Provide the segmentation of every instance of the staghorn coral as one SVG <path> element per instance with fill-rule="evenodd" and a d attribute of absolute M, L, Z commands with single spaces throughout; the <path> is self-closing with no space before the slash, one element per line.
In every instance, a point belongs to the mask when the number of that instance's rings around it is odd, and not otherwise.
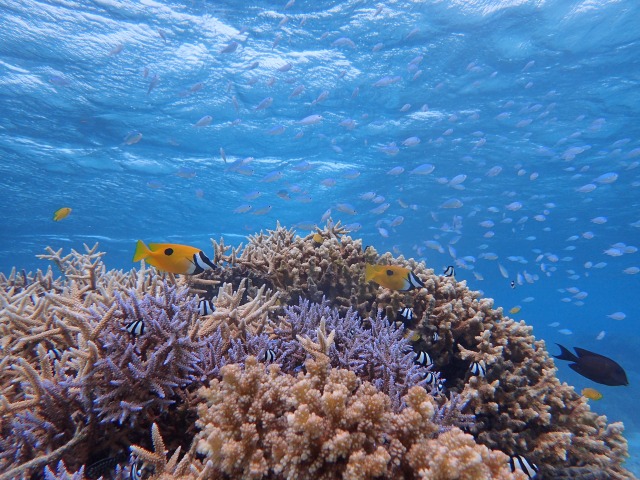
<path fill-rule="evenodd" d="M 82 467 L 76 472 L 72 473 L 67 471 L 66 467 L 63 461 L 60 461 L 55 472 L 50 469 L 49 466 L 45 467 L 44 476 L 45 480 L 84 480 L 85 476 L 84 467 Z"/>
<path fill-rule="evenodd" d="M 426 280 L 425 285 L 434 299 L 429 317 L 421 318 L 416 330 L 423 334 L 420 342 L 432 355 L 438 369 L 446 376 L 449 390 L 459 393 L 467 402 L 467 411 L 475 415 L 476 423 L 472 432 L 479 442 L 491 448 L 498 448 L 510 454 L 520 454 L 540 466 L 541 478 L 555 478 L 560 472 L 588 466 L 592 470 L 606 472 L 607 478 L 630 478 L 630 473 L 621 467 L 627 452 L 626 441 L 622 435 L 622 425 L 617 423 L 607 425 L 606 418 L 591 412 L 585 400 L 569 386 L 558 381 L 554 362 L 545 349 L 544 342 L 534 340 L 531 327 L 503 316 L 502 309 L 493 309 L 492 299 L 479 299 L 476 293 L 468 290 L 465 283 L 434 276 Z M 469 364 L 474 361 L 486 364 L 486 378 L 474 376 L 469 372 Z M 434 329 L 434 325 L 441 336 L 440 342 L 432 343 L 430 334 Z"/>
<path fill-rule="evenodd" d="M 98 340 L 101 354 L 88 375 L 78 377 L 71 385 L 80 388 L 91 383 L 94 387 L 91 392 L 86 392 L 88 401 L 93 402 L 93 409 L 102 423 L 134 424 L 140 415 L 148 416 L 150 412 L 159 415 L 175 402 L 183 388 L 194 381 L 194 364 L 199 362 L 201 353 L 205 350 L 206 338 L 196 338 L 194 329 L 196 310 L 195 299 L 187 297 L 188 289 L 163 284 L 162 296 L 145 295 L 139 300 L 134 290 L 121 294 L 116 291 L 116 309 L 114 317 L 120 320 L 105 328 Z M 144 334 L 139 336 L 129 334 L 123 327 L 140 319 L 144 325 Z"/>
<path fill-rule="evenodd" d="M 353 241 L 339 223 L 334 225 L 329 221 L 326 227 L 319 231 L 324 240 L 320 246 L 316 245 L 311 234 L 304 238 L 297 237 L 294 230 L 277 225 L 276 229 L 250 236 L 248 243 L 241 252 L 234 250 L 232 255 L 224 255 L 225 247 L 223 242 L 219 243 L 212 240 L 217 260 L 228 262 L 224 272 L 215 272 L 227 282 L 237 285 L 243 278 L 249 278 L 252 284 L 257 286 L 266 285 L 279 291 L 283 302 L 287 304 L 296 304 L 301 296 L 316 302 L 321 302 L 323 297 L 331 298 L 334 306 L 339 307 L 344 314 L 349 307 L 357 308 L 362 316 L 372 311 L 369 304 L 367 309 L 358 307 L 358 299 L 371 295 L 374 290 L 374 286 L 365 284 L 360 280 L 364 273 L 364 263 L 365 257 L 360 240 Z M 209 279 L 213 274 L 209 272 L 202 275 Z"/>
<path fill-rule="evenodd" d="M 208 336 L 197 337 L 197 319 L 195 315 L 195 299 L 187 296 L 187 287 L 167 284 L 172 278 L 144 269 L 128 273 L 107 272 L 94 248 L 87 248 L 86 256 L 73 252 L 63 258 L 59 252 L 49 252 L 55 264 L 64 269 L 62 277 L 54 278 L 51 273 L 21 276 L 21 283 L 15 275 L 0 278 L 0 329 L 4 333 L 0 361 L 5 368 L 0 369 L 0 471 L 31 472 L 62 458 L 68 466 L 75 467 L 96 460 L 96 454 L 107 456 L 139 438 L 139 428 L 148 428 L 150 418 L 168 414 L 168 406 L 178 405 L 171 413 L 177 423 L 188 418 L 188 387 L 199 372 L 194 368 L 208 353 Z M 137 320 L 145 322 L 145 335 L 133 337 L 125 328 L 128 323 Z M 92 437 L 95 443 L 87 443 L 87 437 Z M 126 429 L 118 426 L 126 421 Z"/>
<path fill-rule="evenodd" d="M 385 423 L 384 431 L 413 433 L 411 395 L 418 391 L 434 409 L 424 439 L 412 445 L 409 438 L 387 445 L 386 433 L 374 446 L 347 451 L 352 473 L 382 471 L 400 457 L 404 477 L 440 478 L 433 472 L 469 462 L 469 475 L 479 474 L 471 459 L 486 458 L 487 446 L 500 464 L 496 450 L 521 455 L 540 466 L 540 478 L 633 478 L 622 466 L 627 451 L 621 424 L 607 424 L 605 417 L 594 414 L 573 388 L 556 380 L 554 362 L 526 324 L 514 322 L 462 282 L 436 275 L 423 264 L 378 253 L 346 235 L 336 224 L 317 231 L 325 240 L 318 246 L 310 236 L 302 238 L 283 228 L 253 236 L 244 250 L 213 242 L 220 269 L 195 277 L 167 275 L 142 266 L 127 272 L 106 270 L 96 246 L 66 255 L 49 249 L 46 258 L 62 271 L 56 277 L 52 268 L 32 274 L 14 269 L 8 276 L 0 274 L 0 467 L 0 479 L 36 475 L 48 465 L 51 474 L 60 460 L 75 471 L 134 443 L 150 451 L 148 432 L 154 420 L 161 428 L 170 449 L 194 449 L 195 421 L 202 398 L 193 392 L 201 386 L 230 389 L 219 376 L 229 370 L 252 370 L 246 355 L 263 357 L 267 349 L 273 349 L 282 388 L 305 381 L 309 391 L 322 392 L 332 372 L 350 370 L 357 384 L 381 401 L 386 417 L 400 419 L 396 428 Z M 403 306 L 413 307 L 414 321 L 406 325 L 421 338 L 412 344 L 414 350 L 427 351 L 446 380 L 446 394 L 432 398 L 423 388 L 406 386 L 385 393 L 384 364 L 402 363 L 396 330 L 388 326 L 388 342 L 363 346 L 392 356 L 377 366 L 374 351 L 363 349 L 361 338 L 387 328 L 382 310 L 389 319 Z M 133 374 L 136 360 L 116 364 L 122 352 L 105 348 L 104 340 L 114 334 L 138 356 L 137 374 L 150 375 L 157 369 L 139 367 L 155 352 L 163 352 L 179 338 L 189 340 L 197 358 L 189 366 L 159 376 L 166 385 L 160 388 Z M 408 266 L 426 283 L 423 290 L 397 293 L 363 282 L 364 262 Z M 157 344 L 133 337 L 124 329 L 127 322 L 139 319 L 140 304 L 154 312 L 148 318 L 163 316 L 181 326 L 157 337 Z M 118 408 L 110 405 L 109 419 L 93 406 L 92 389 L 108 392 L 112 388 L 127 396 L 119 399 L 138 406 L 151 399 L 154 404 L 144 416 L 131 409 L 119 426 Z M 263 424 L 247 417 L 247 423 L 227 425 L 225 432 L 236 440 L 225 450 L 247 460 L 241 439 L 253 438 L 253 428 L 264 434 Z M 118 385 L 108 386 L 95 371 L 110 356 L 121 371 L 108 378 L 139 382 L 145 388 L 125 390 Z M 215 320 L 193 314 L 193 294 L 213 298 L 222 315 Z M 275 421 L 268 411 L 286 400 L 276 396 L 271 380 L 261 383 L 264 394 L 254 402 L 264 408 L 267 421 Z M 198 475 L 208 467 L 212 477 L 221 473 L 220 465 L 207 467 L 193 454 L 188 475 Z M 427 458 L 443 460 L 429 465 L 423 453 L 411 464 L 411 453 L 446 443 L 442 453 L 430 450 Z M 487 368 L 485 378 L 470 374 L 469 363 L 478 361 Z M 328 304 L 310 305 L 307 314 L 299 315 L 304 299 L 320 302 L 326 293 Z M 314 367 L 294 378 L 308 354 L 307 366 L 330 361 L 323 370 Z M 176 310 L 160 307 L 165 298 L 175 298 Z M 279 457 L 288 469 L 300 459 Z M 347 390 L 345 398 L 352 402 L 358 391 Z M 346 473 L 346 456 L 336 461 Z M 261 472 L 262 461 L 257 457 L 253 465 Z M 207 432 L 207 416 L 198 423 Z M 317 461 L 328 463 L 321 449 Z M 346 372 L 334 383 L 347 382 Z M 311 409 L 310 419 L 323 416 Z M 185 365 L 187 354 L 176 364 Z M 468 429 L 464 435 L 456 427 Z"/>
<path fill-rule="evenodd" d="M 280 361 L 283 371 L 294 372 L 305 360 L 303 345 L 297 342 L 287 343 L 287 340 L 293 340 L 302 336 L 319 339 L 320 335 L 316 332 L 321 326 L 333 332 L 333 341 L 331 347 L 325 353 L 329 356 L 332 366 L 351 370 L 360 377 L 374 384 L 381 391 L 391 396 L 395 410 L 401 409 L 401 398 L 412 385 L 427 386 L 424 378 L 428 368 L 414 363 L 415 354 L 408 339 L 404 338 L 404 328 L 391 323 L 378 311 L 376 315 L 363 321 L 355 311 L 349 309 L 343 317 L 336 308 L 330 308 L 328 304 L 316 304 L 306 300 L 301 300 L 299 306 L 285 307 L 285 313 L 276 324 L 267 328 L 276 345 L 286 343 L 281 349 L 286 353 Z"/>
<path fill-rule="evenodd" d="M 282 374 L 278 365 L 272 365 L 266 370 L 253 356 L 246 359 L 244 372 L 238 364 L 222 367 L 222 381 L 213 381 L 211 387 L 198 392 L 207 401 L 199 409 L 201 433 L 197 437 L 197 451 L 210 461 L 218 474 L 238 478 L 274 478 L 325 479 L 405 478 L 527 478 L 522 475 L 514 477 L 509 471 L 506 455 L 475 444 L 473 437 L 455 429 L 443 434 L 446 447 L 439 440 L 440 427 L 435 422 L 436 405 L 424 389 L 417 387 L 410 389 L 405 399 L 407 407 L 397 414 L 392 411 L 390 399 L 371 384 L 360 380 L 350 371 L 330 368 L 327 356 L 320 351 L 317 343 L 314 358 L 307 361 L 307 374 L 295 377 Z M 448 460 L 447 449 L 454 455 Z"/>
<path fill-rule="evenodd" d="M 224 283 L 219 289 L 217 295 L 213 300 L 217 310 L 201 320 L 199 335 L 203 336 L 212 332 L 217 328 L 223 326 L 231 338 L 239 336 L 246 337 L 247 333 L 258 335 L 262 332 L 267 322 L 269 312 L 275 309 L 275 305 L 279 297 L 279 292 L 272 293 L 271 290 L 266 290 L 265 284 L 252 295 L 247 292 L 246 279 L 242 279 L 235 293 L 231 283 Z"/>

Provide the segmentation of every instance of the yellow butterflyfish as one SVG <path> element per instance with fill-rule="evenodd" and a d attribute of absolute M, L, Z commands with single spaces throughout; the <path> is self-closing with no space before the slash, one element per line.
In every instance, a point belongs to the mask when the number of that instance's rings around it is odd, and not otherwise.
<path fill-rule="evenodd" d="M 366 264 L 365 271 L 365 282 L 373 281 L 384 287 L 392 290 L 407 291 L 424 287 L 423 282 L 409 269 L 404 267 L 392 265 L 378 265 Z"/>
<path fill-rule="evenodd" d="M 161 270 L 176 274 L 199 274 L 206 270 L 215 269 L 216 267 L 203 251 L 197 248 L 185 245 L 166 243 L 151 243 L 147 246 L 140 240 L 138 240 L 133 260 L 135 262 L 144 260 L 149 264 Z"/>

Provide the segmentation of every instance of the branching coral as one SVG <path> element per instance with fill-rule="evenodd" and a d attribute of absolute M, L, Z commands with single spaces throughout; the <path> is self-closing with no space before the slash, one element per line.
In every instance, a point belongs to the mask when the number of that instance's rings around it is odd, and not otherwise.
<path fill-rule="evenodd" d="M 350 307 L 358 308 L 358 300 L 367 297 L 373 298 L 374 286 L 365 284 L 361 281 L 364 271 L 365 256 L 362 249 L 361 241 L 353 241 L 339 224 L 329 224 L 319 232 L 324 241 L 318 246 L 311 235 L 301 238 L 295 235 L 295 231 L 281 227 L 279 223 L 276 229 L 250 236 L 249 242 L 241 253 L 234 251 L 232 255 L 219 254 L 220 258 L 230 263 L 224 272 L 217 272 L 225 281 L 236 285 L 244 278 L 249 278 L 254 285 L 260 286 L 265 284 L 279 291 L 284 303 L 297 304 L 301 296 L 316 302 L 321 302 L 323 297 L 331 298 L 333 305 L 339 307 L 343 314 Z M 216 252 L 223 252 L 226 248 L 223 243 L 212 242 Z M 368 303 L 369 311 L 359 307 L 360 314 L 364 315 L 372 310 Z"/>
<path fill-rule="evenodd" d="M 181 389 L 189 385 L 194 379 L 194 364 L 199 362 L 201 354 L 204 350 L 205 340 L 197 338 L 193 335 L 196 311 L 195 299 L 187 297 L 187 290 L 165 284 L 162 296 L 145 295 L 141 300 L 137 298 L 133 290 L 124 295 L 116 293 L 117 308 L 114 316 L 121 321 L 112 323 L 99 338 L 100 356 L 89 373 L 76 379 L 74 386 L 79 387 L 93 385 L 92 392 L 85 392 L 101 422 L 122 424 L 127 420 L 132 426 L 140 415 L 148 416 L 151 411 L 158 416 L 176 401 Z M 143 321 L 144 335 L 135 335 L 127 333 L 125 326 L 137 321 Z"/>
<path fill-rule="evenodd" d="M 476 415 L 476 423 L 473 432 L 478 441 L 492 448 L 500 449 L 511 455 L 521 454 L 540 466 L 540 475 L 544 478 L 555 478 L 558 472 L 588 465 L 595 470 L 606 472 L 607 478 L 629 478 L 629 473 L 621 467 L 627 448 L 620 423 L 607 426 L 606 419 L 591 412 L 585 400 L 569 386 L 558 381 L 554 364 L 544 347 L 544 342 L 534 340 L 531 327 L 503 316 L 501 309 L 493 309 L 491 299 L 479 299 L 475 293 L 468 290 L 465 284 L 437 277 L 427 279 L 425 283 L 434 300 L 430 315 L 423 317 L 416 329 L 424 335 L 419 343 L 431 353 L 438 369 L 446 376 L 448 389 L 460 394 L 468 403 L 467 411 Z M 486 366 L 486 377 L 476 376 L 469 371 L 470 362 L 480 362 Z M 442 338 L 436 343 L 430 339 L 435 325 Z"/>
<path fill-rule="evenodd" d="M 219 474 L 240 478 L 261 478 L 265 477 L 311 479 L 359 479 L 379 477 L 390 478 L 474 478 L 514 478 L 508 468 L 506 455 L 475 444 L 473 437 L 454 429 L 445 434 L 446 447 L 438 441 L 440 428 L 434 421 L 437 406 L 424 389 L 414 386 L 405 397 L 407 407 L 399 413 L 393 413 L 390 399 L 371 384 L 360 380 L 349 370 L 330 369 L 327 356 L 318 351 L 314 358 L 307 361 L 307 374 L 294 377 L 282 374 L 278 365 L 268 366 L 268 370 L 253 357 L 247 359 L 244 372 L 239 365 L 229 365 L 222 368 L 223 379 L 200 391 L 207 403 L 199 407 L 201 433 L 197 438 L 197 450 L 210 461 Z M 454 460 L 447 460 L 446 448 L 450 448 Z"/>
<path fill-rule="evenodd" d="M 217 310 L 201 320 L 199 335 L 203 336 L 212 332 L 217 328 L 222 326 L 227 331 L 229 336 L 234 337 L 241 336 L 246 337 L 247 333 L 258 335 L 262 332 L 267 322 L 269 312 L 273 310 L 279 297 L 279 292 L 273 293 L 264 285 L 258 289 L 255 295 L 248 295 L 246 285 L 246 279 L 242 279 L 236 291 L 233 291 L 233 285 L 229 283 L 224 283 L 213 300 Z"/>
<path fill-rule="evenodd" d="M 168 284 L 165 278 L 147 270 L 133 271 L 126 275 L 119 272 L 106 273 L 99 254 L 87 247 L 86 257 L 75 253 L 62 257 L 56 252 L 49 252 L 55 264 L 64 269 L 62 278 L 52 279 L 51 274 L 23 275 L 28 280 L 20 285 L 10 275 L 0 289 L 1 306 L 0 327 L 4 333 L 0 363 L 5 366 L 0 372 L 0 411 L 2 415 L 0 446 L 0 470 L 8 470 L 10 466 L 21 465 L 27 470 L 43 467 L 30 464 L 44 452 L 57 451 L 75 438 L 74 433 L 82 427 L 84 437 L 93 436 L 99 450 L 119 449 L 138 438 L 137 425 L 147 429 L 150 419 L 166 413 L 169 406 L 180 402 L 173 415 L 179 418 L 189 395 L 186 389 L 199 373 L 194 366 L 207 356 L 207 336 L 198 337 L 195 298 L 188 296 L 187 288 Z M 61 450 L 61 456 L 67 465 L 76 466 L 88 461 L 96 447 L 83 441 L 75 445 L 73 457 Z M 136 320 L 144 324 L 144 334 L 131 335 L 125 327 Z M 117 424 L 126 422 L 127 429 L 119 428 Z M 47 464 L 58 459 L 47 457 Z"/>
<path fill-rule="evenodd" d="M 462 282 L 436 275 L 423 264 L 364 249 L 337 225 L 328 225 L 314 236 L 297 237 L 293 231 L 282 228 L 252 236 L 244 249 L 214 242 L 217 270 L 194 277 L 167 275 L 144 266 L 127 272 L 106 270 L 96 246 L 66 255 L 50 249 L 44 257 L 60 269 L 60 277 L 51 268 L 34 274 L 15 270 L 0 277 L 0 466 L 0 479 L 38 474 L 48 465 L 47 478 L 72 478 L 65 466 L 77 470 L 136 445 L 135 452 L 156 469 L 155 477 L 208 478 L 218 475 L 279 476 L 430 478 L 511 478 L 504 455 L 521 455 L 539 466 L 541 478 L 632 478 L 622 465 L 627 453 L 621 424 L 607 424 L 605 417 L 597 416 L 571 387 L 556 380 L 554 362 L 526 324 L 514 322 Z M 366 262 L 409 267 L 426 285 L 422 290 L 395 292 L 363 280 Z M 405 338 L 407 331 L 392 321 L 400 307 L 412 307 L 414 319 L 406 322 L 412 342 Z M 197 314 L 197 298 L 213 299 L 217 311 L 204 317 Z M 434 372 L 414 363 L 415 352 L 428 353 Z M 432 388 L 435 370 L 446 378 L 445 392 Z M 153 426 L 153 452 L 147 434 L 155 421 L 167 439 L 166 446 Z M 165 447 L 189 453 L 178 463 L 178 452 L 167 462 Z M 115 472 L 122 478 L 127 467 L 118 458 Z M 475 362 L 487 369 L 482 375 L 469 369 Z M 194 439 L 197 414 L 202 432 Z M 203 463 L 195 454 L 196 447 L 206 457 Z M 175 470 L 189 462 L 189 470 Z"/>
<path fill-rule="evenodd" d="M 348 369 L 374 384 L 380 390 L 391 396 L 395 410 L 401 409 L 401 398 L 411 386 L 417 385 L 426 386 L 425 376 L 428 370 L 425 366 L 414 364 L 415 353 L 408 340 L 403 335 L 405 330 L 383 318 L 380 311 L 373 317 L 363 321 L 356 311 L 350 310 L 342 317 L 336 308 L 301 300 L 299 306 L 286 307 L 284 315 L 277 324 L 269 328 L 271 335 L 278 342 L 284 342 L 305 336 L 320 339 L 320 334 L 315 332 L 322 326 L 332 333 L 332 344 L 326 353 L 330 358 L 332 366 Z M 293 343 L 285 346 L 287 354 L 281 361 L 283 371 L 292 372 L 303 363 L 305 356 L 300 344 Z"/>

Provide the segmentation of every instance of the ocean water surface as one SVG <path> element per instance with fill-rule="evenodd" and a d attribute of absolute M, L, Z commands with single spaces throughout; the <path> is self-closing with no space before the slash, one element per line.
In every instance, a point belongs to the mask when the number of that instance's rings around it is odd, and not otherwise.
<path fill-rule="evenodd" d="M 438 274 L 452 264 L 457 279 L 482 292 L 518 319 L 526 320 L 554 355 L 560 352 L 555 343 L 585 348 L 612 357 L 625 368 L 631 385 L 616 388 L 595 384 L 558 361 L 559 377 L 577 388 L 595 387 L 604 395 L 591 408 L 625 425 L 631 456 L 627 467 L 640 475 L 640 416 L 636 407 L 640 388 L 639 336 L 640 236 L 640 4 L 634 0 L 586 1 L 327 1 L 293 0 L 287 2 L 71 0 L 0 0 L 0 181 L 1 191 L 0 270 L 47 268 L 47 263 L 34 257 L 46 247 L 76 249 L 99 242 L 108 268 L 131 269 L 135 240 L 186 243 L 211 251 L 210 237 L 238 246 L 248 234 L 275 227 L 277 221 L 305 235 L 328 218 L 348 225 L 353 236 L 381 251 L 421 259 Z M 52 214 L 62 206 L 73 209 L 68 217 L 55 222 Z"/>

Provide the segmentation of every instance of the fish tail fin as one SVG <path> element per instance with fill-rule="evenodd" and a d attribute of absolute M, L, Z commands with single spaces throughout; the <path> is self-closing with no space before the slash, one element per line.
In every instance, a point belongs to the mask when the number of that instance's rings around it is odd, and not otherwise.
<path fill-rule="evenodd" d="M 561 350 L 561 354 L 559 355 L 554 355 L 554 357 L 558 359 L 576 362 L 578 361 L 578 357 L 571 352 L 566 348 L 560 344 L 556 344 Z"/>
<path fill-rule="evenodd" d="M 372 280 L 373 277 L 375 272 L 374 266 L 368 263 L 365 266 L 365 283 L 367 283 Z"/>
<path fill-rule="evenodd" d="M 137 245 L 136 243 L 136 248 L 133 259 L 133 262 L 137 262 L 142 260 L 146 258 L 151 254 L 151 250 L 146 246 L 142 240 L 138 240 Z"/>

